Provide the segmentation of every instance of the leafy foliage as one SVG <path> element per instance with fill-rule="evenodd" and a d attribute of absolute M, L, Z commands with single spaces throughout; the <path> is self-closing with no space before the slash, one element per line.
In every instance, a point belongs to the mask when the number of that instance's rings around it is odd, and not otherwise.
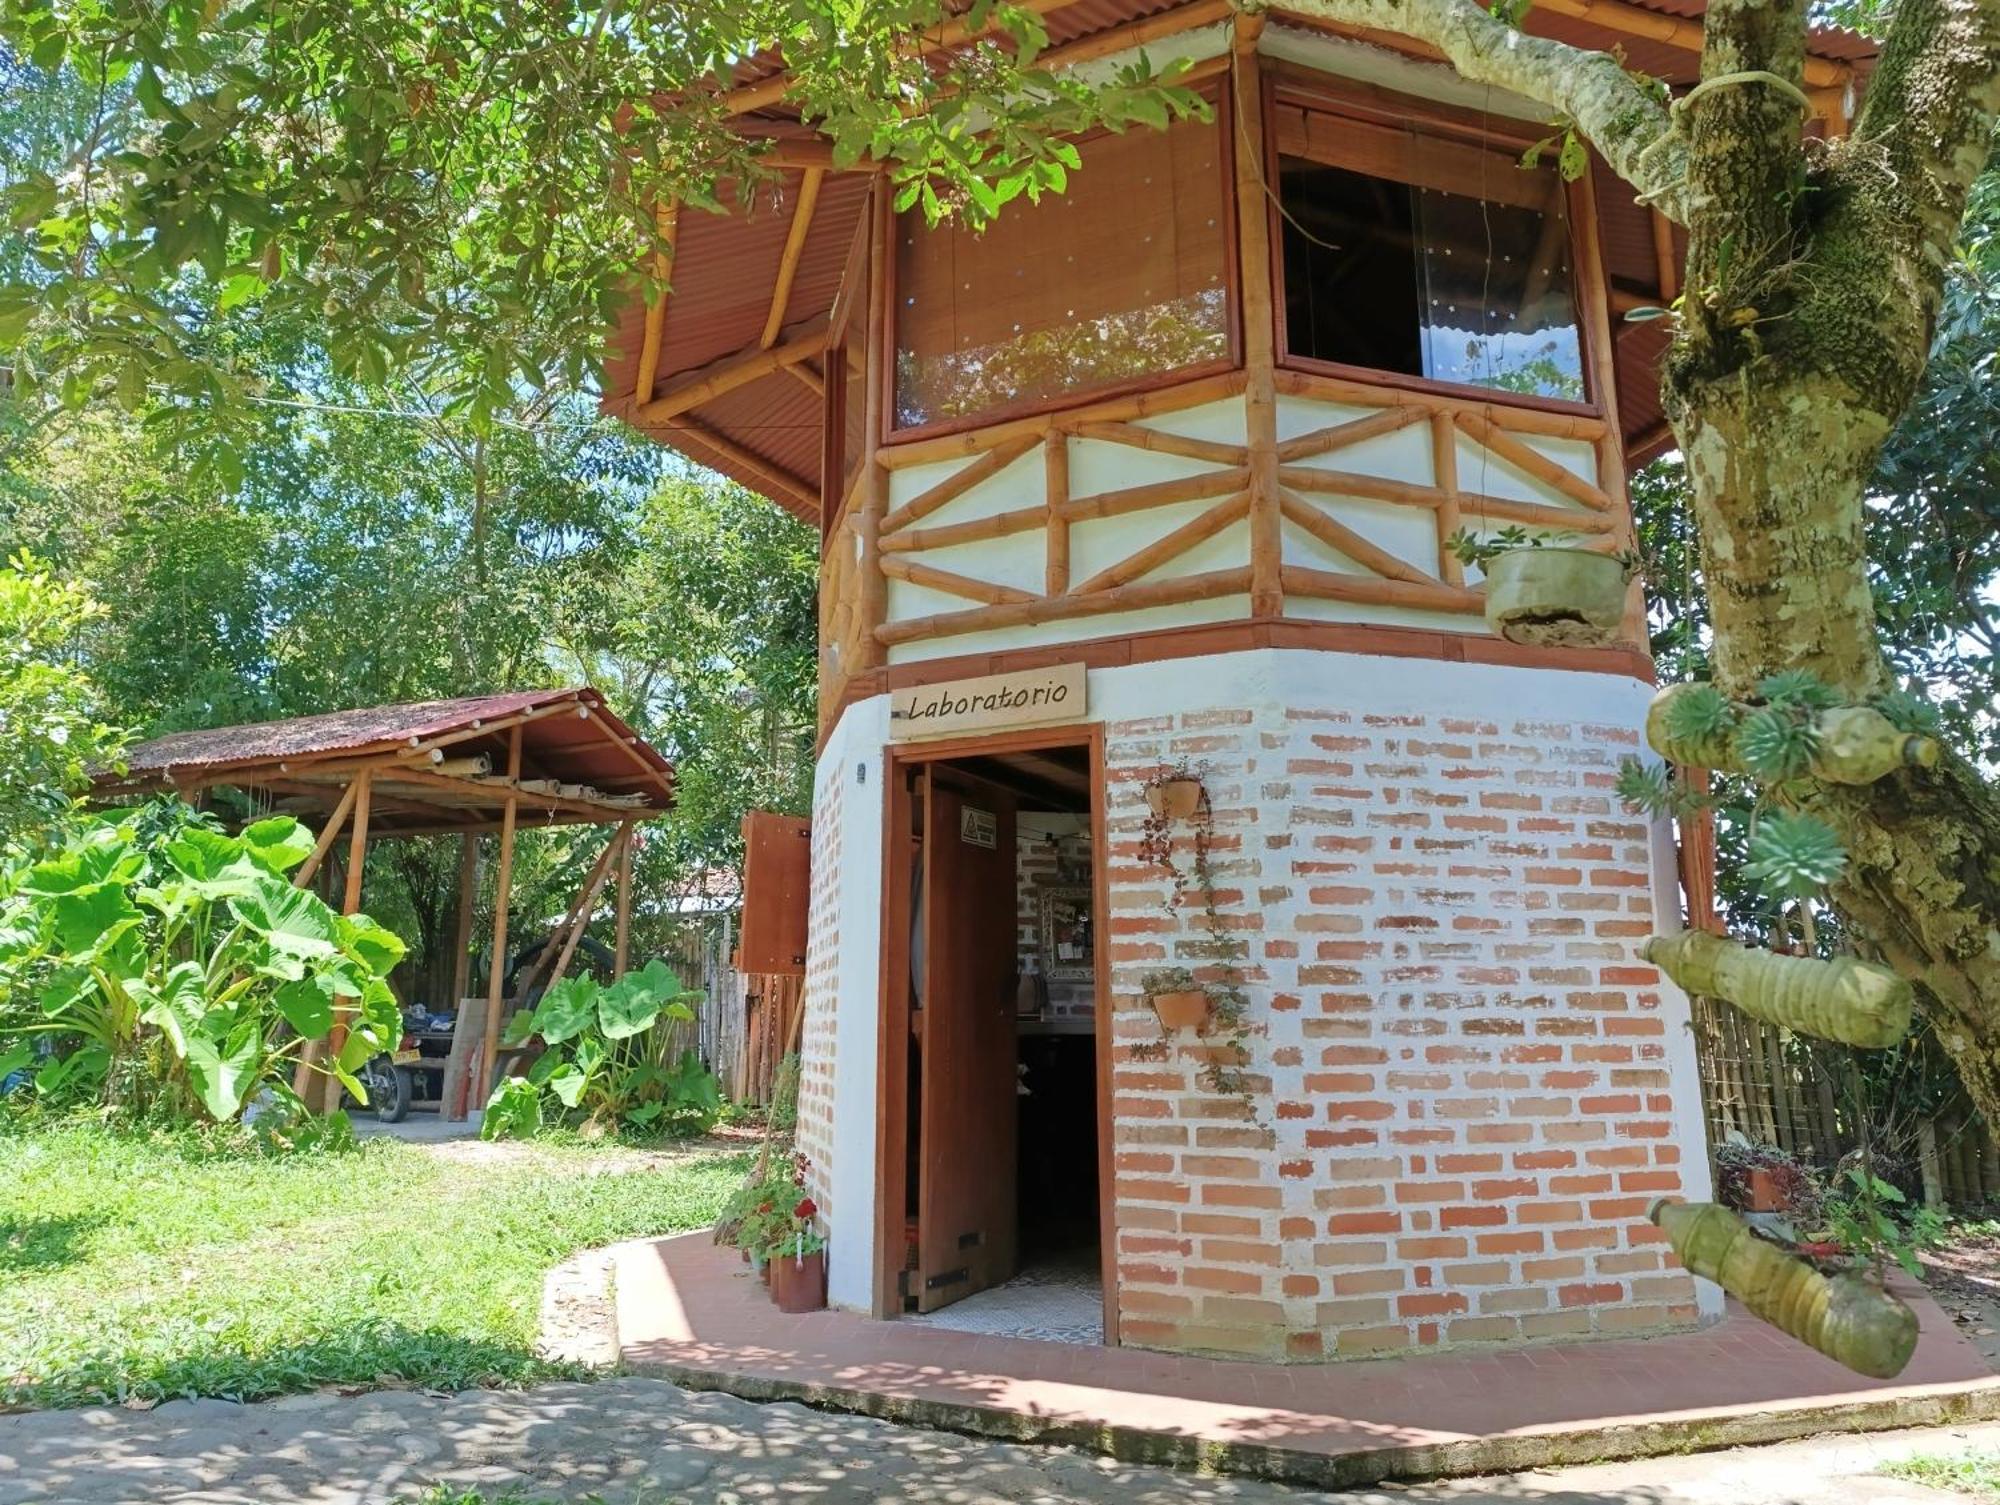
<path fill-rule="evenodd" d="M 82 791 L 91 768 L 112 762 L 123 738 L 100 718 L 98 690 L 78 661 L 82 635 L 105 611 L 78 583 L 56 579 L 38 559 L 23 550 L 0 568 L 0 763 L 8 774 L 0 783 L 0 845 L 41 832 L 64 811 L 67 796 Z"/>
<path fill-rule="evenodd" d="M 403 1025 L 385 976 L 404 953 L 402 941 L 364 915 L 343 916 L 285 878 L 312 850 L 311 836 L 289 816 L 257 822 L 235 836 L 170 800 L 85 824 L 65 843 L 9 875 L 0 928 L 0 1076 L 33 1065 L 34 1091 L 45 1099 L 92 1097 L 124 1112 L 233 1121 L 259 1093 L 270 1093 L 286 1118 L 301 1112 L 288 1077 L 305 1041 L 327 1038 L 335 1024 L 337 999 L 347 999 L 347 1039 L 323 1067 L 365 1102 L 355 1071 L 371 1056 L 395 1045 Z"/>
<path fill-rule="evenodd" d="M 657 960 L 607 986 L 584 977 L 566 977 L 544 993 L 531 1014 L 516 1015 L 505 1041 L 512 1046 L 538 1037 L 545 1048 L 524 1076 L 512 1076 L 497 1084 L 481 1123 L 482 1138 L 531 1137 L 556 1122 L 579 1123 L 594 1130 L 621 1129 L 650 1134 L 700 1134 L 712 1126 L 722 1109 L 719 1083 L 690 1050 L 673 1051 L 673 1024 L 691 1021 L 702 994 L 684 988 L 666 963 Z"/>
<path fill-rule="evenodd" d="M 1676 740 L 1703 742 L 1731 734 L 1737 726 L 1739 713 L 1735 705 L 1711 684 L 1700 683 L 1677 695 L 1669 702 L 1663 719 L 1666 732 Z"/>
<path fill-rule="evenodd" d="M 837 165 L 878 157 L 905 205 L 983 225 L 1013 198 L 1060 190 L 1085 161 L 1065 137 L 1098 125 L 1160 124 L 1207 106 L 1141 59 L 1102 83 L 1057 76 L 1035 65 L 1048 36 L 1035 14 L 1006 4 L 978 6 L 983 38 L 937 67 L 907 40 L 944 22 L 943 0 L 855 6 L 830 0 L 750 0 L 733 5 L 495 7 L 441 0 L 364 13 L 326 0 L 228 0 L 160 5 L 125 0 L 62 8 L 41 0 L 0 5 L 0 42 L 17 54 L 17 89 L 62 74 L 88 101 L 80 119 L 53 119 L 61 164 L 21 173 L 4 198 L 29 266 L 0 292 L 0 339 L 24 388 L 50 384 L 71 404 L 108 389 L 135 408 L 163 389 L 184 409 L 222 423 L 250 387 L 203 325 L 315 321 L 338 373 L 371 384 L 412 371 L 482 422 L 510 408 L 520 390 L 583 385 L 615 302 L 630 297 L 662 247 L 655 206 L 676 198 L 698 213 L 773 191 L 756 127 L 723 106 L 731 62 L 780 50 L 794 77 L 789 96 L 832 142 Z M 226 441 L 215 458 L 229 472 L 241 453 Z"/>
<path fill-rule="evenodd" d="M 1942 1243 L 1945 1229 L 1944 1219 L 1936 1209 L 1911 1206 L 1901 1189 L 1859 1165 L 1850 1165 L 1826 1197 L 1825 1212 L 1827 1225 L 1834 1238 L 1850 1253 L 1871 1263 L 1893 1258 L 1912 1279 L 1923 1278 L 1916 1251 Z"/>
<path fill-rule="evenodd" d="M 1779 783 L 1800 777 L 1807 773 L 1820 744 L 1819 732 L 1810 712 L 1801 713 L 1793 704 L 1771 704 L 1749 713 L 1734 737 L 1734 747 L 1749 773 L 1763 783 Z"/>

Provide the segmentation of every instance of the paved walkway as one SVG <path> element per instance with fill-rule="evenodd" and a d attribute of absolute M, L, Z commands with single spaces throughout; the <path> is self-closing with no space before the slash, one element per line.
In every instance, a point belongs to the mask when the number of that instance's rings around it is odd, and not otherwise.
<path fill-rule="evenodd" d="M 739 1258 L 703 1233 L 616 1247 L 616 1320 L 626 1367 L 757 1399 L 796 1399 L 1014 1440 L 1075 1444 L 1139 1462 L 1212 1465 L 1318 1487 L 1461 1474 L 1797 1438 L 1821 1431 L 1930 1425 L 2000 1417 L 2000 1381 L 1920 1287 L 1898 1288 L 1920 1317 L 1921 1344 L 1902 1376 L 1887 1384 L 1854 1374 L 1737 1309 L 1701 1332 L 1314 1365 L 1259 1364 L 948 1331 L 830 1311 L 792 1317 L 778 1312 Z"/>
<path fill-rule="evenodd" d="M 877 1421 L 684 1391 L 664 1381 L 624 1378 L 511 1393 L 310 1395 L 247 1407 L 212 1401 L 168 1403 L 150 1412 L 102 1409 L 0 1416 L 0 1505 L 385 1505 L 416 1501 L 435 1484 L 481 1489 L 489 1499 L 640 1505 L 1204 1505 L 1685 1505 L 1962 1505 L 1964 1496 L 1950 1496 L 1873 1475 L 1884 1461 L 1920 1452 L 1951 1455 L 1975 1448 L 2000 1451 L 2000 1425 L 1903 1433 L 1329 1496 L 1237 1479 L 1205 1478 L 1116 1463 L 1070 1450 L 980 1441 Z"/>

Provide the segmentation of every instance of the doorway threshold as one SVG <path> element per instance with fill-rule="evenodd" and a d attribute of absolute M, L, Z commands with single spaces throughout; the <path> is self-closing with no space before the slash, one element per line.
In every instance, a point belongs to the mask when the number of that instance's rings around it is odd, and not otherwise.
<path fill-rule="evenodd" d="M 1102 1345 L 1104 1341 L 1102 1285 L 1098 1254 L 1095 1248 L 1030 1263 L 1010 1280 L 928 1314 L 909 1314 L 899 1320 L 913 1325 L 963 1333 L 1082 1345 Z"/>

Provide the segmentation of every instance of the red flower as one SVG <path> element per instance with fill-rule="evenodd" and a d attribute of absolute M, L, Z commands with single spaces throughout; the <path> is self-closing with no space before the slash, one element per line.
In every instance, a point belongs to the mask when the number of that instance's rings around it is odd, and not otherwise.
<path fill-rule="evenodd" d="M 810 1196 L 800 1199 L 793 1210 L 793 1217 L 801 1221 L 809 1219 L 817 1213 L 817 1205 Z"/>

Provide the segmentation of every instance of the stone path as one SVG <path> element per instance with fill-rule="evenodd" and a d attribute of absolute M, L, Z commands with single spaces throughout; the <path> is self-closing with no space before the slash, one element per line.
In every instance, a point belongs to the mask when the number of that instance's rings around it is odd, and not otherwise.
<path fill-rule="evenodd" d="M 1822 1440 L 1776 1447 L 1321 1497 L 1247 1480 L 1204 1478 L 1118 1464 L 1067 1450 L 986 1442 L 784 1404 L 760 1405 L 647 1379 L 444 1396 L 392 1391 L 349 1397 L 312 1394 L 248 1407 L 213 1401 L 169 1403 L 147 1413 L 110 1408 L 0 1416 L 0 1505 L 378 1505 L 415 1500 L 435 1484 L 573 1505 L 600 1498 L 608 1505 L 736 1505 L 796 1501 L 819 1505 L 1113 1505 L 1274 1505 L 1321 1500 L 1357 1505 L 1810 1505 L 1964 1500 L 1873 1476 L 1882 1460 L 1914 1454 L 2000 1448 L 2000 1424 Z"/>

